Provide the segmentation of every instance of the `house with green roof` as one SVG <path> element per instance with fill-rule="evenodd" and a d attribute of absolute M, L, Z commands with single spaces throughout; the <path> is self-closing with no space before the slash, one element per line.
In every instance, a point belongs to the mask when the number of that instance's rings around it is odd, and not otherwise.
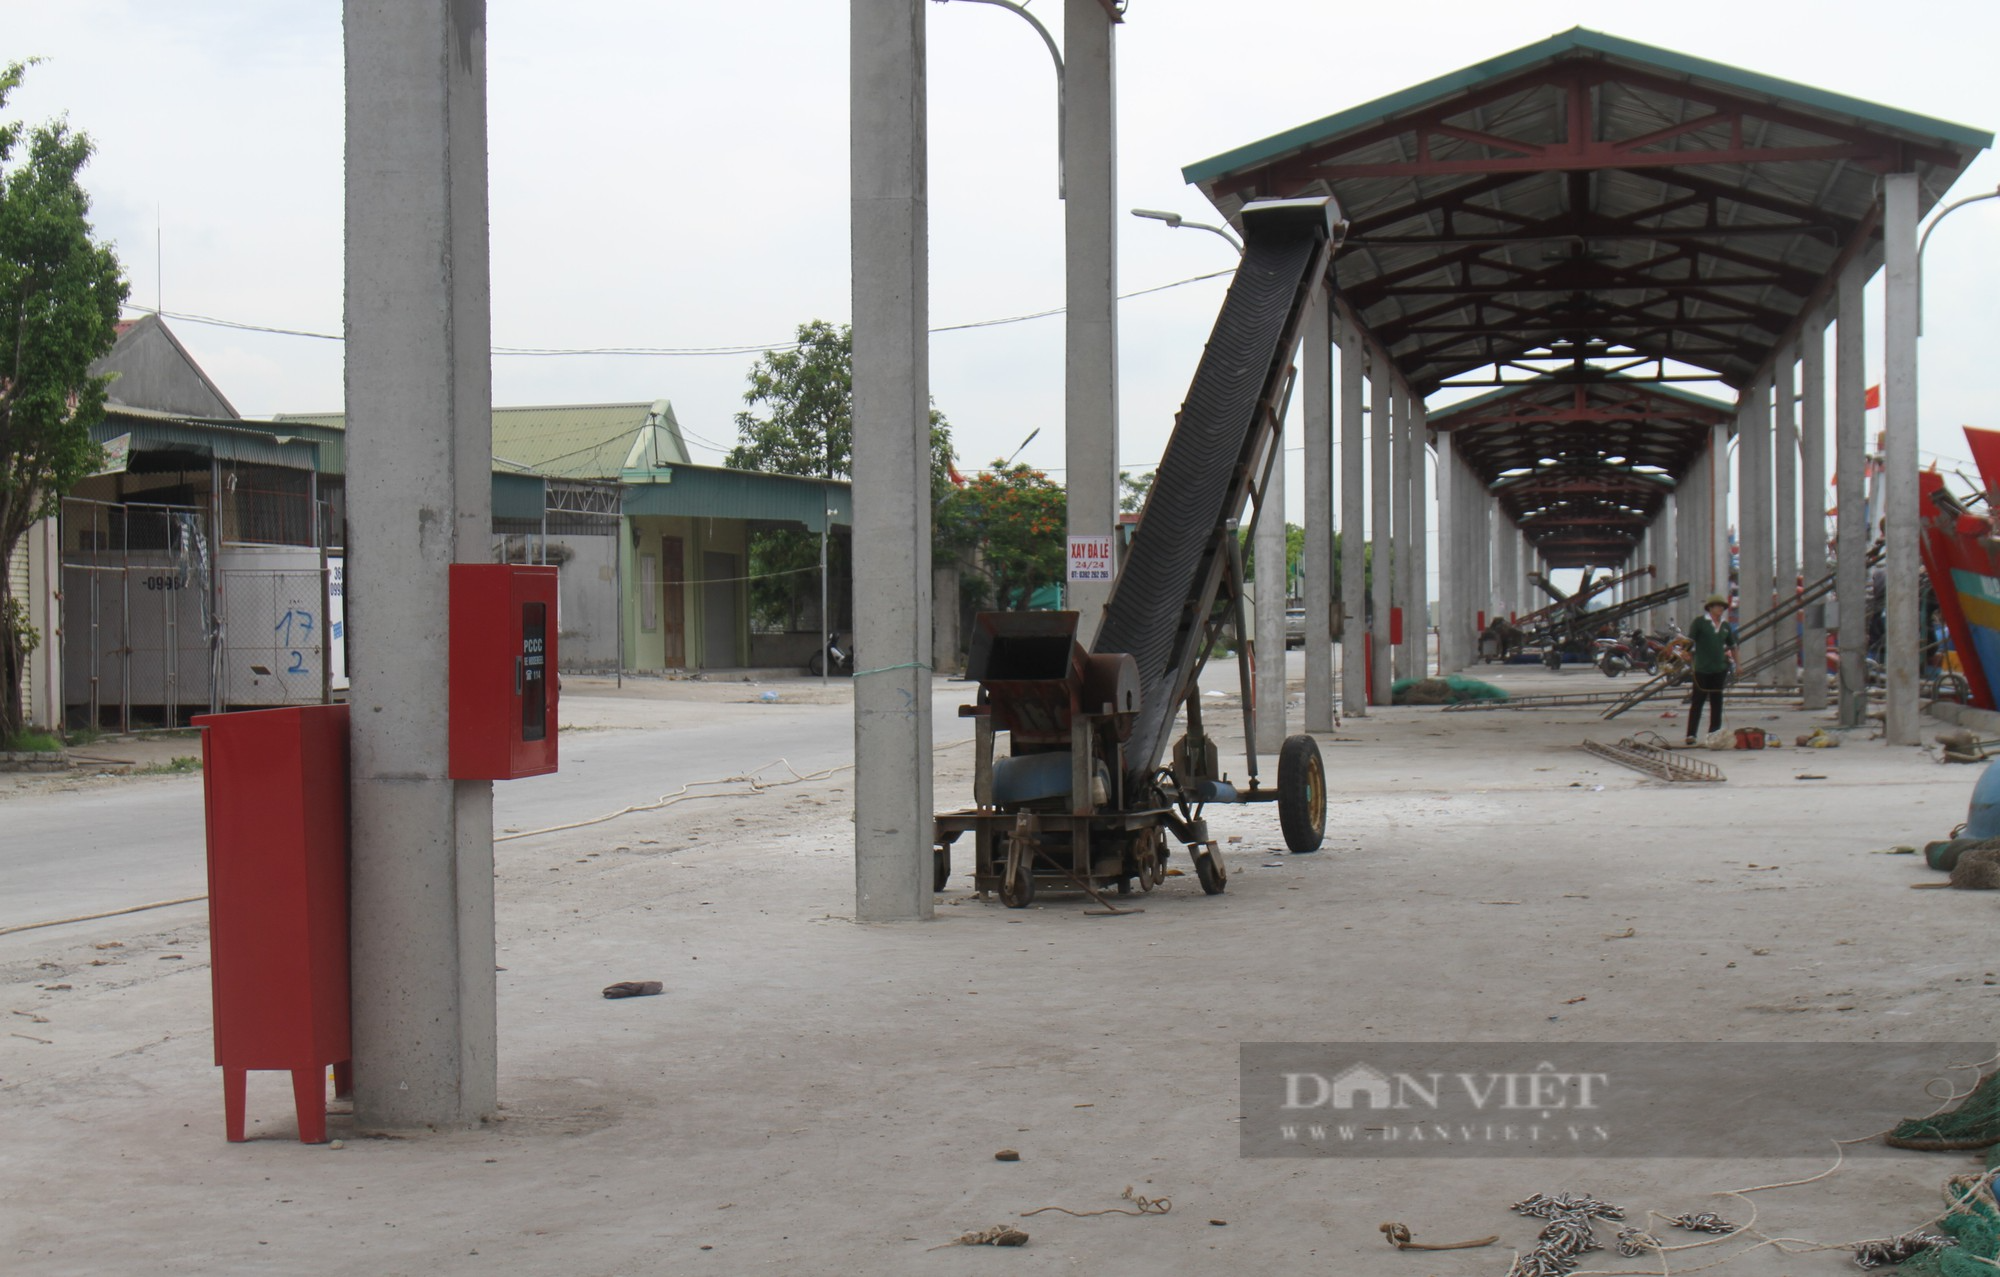
<path fill-rule="evenodd" d="M 492 410 L 496 553 L 513 562 L 550 562 L 560 567 L 561 663 L 569 670 L 669 671 L 803 665 L 818 641 L 817 589 L 802 590 L 796 633 L 752 633 L 750 602 L 750 540 L 757 532 L 784 527 L 822 536 L 845 536 L 853 521 L 848 483 L 694 465 L 670 403 L 664 399 L 649 402 L 501 407 Z M 324 414 L 282 414 L 273 420 L 286 428 L 342 431 L 343 416 Z"/>

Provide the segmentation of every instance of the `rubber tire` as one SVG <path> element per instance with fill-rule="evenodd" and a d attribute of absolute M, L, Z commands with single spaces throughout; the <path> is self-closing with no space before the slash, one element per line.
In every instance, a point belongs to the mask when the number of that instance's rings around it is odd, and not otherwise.
<path fill-rule="evenodd" d="M 1598 666 L 1601 672 L 1607 677 L 1614 678 L 1622 674 L 1623 670 L 1617 667 L 1614 662 L 1607 660 L 1600 660 Z"/>
<path fill-rule="evenodd" d="M 946 889 L 950 874 L 950 855 L 948 846 L 935 846 L 933 854 L 933 866 L 934 892 L 942 892 Z"/>
<path fill-rule="evenodd" d="M 1295 854 L 1315 852 L 1321 847 L 1325 836 L 1326 789 L 1323 759 L 1315 738 L 1307 733 L 1285 738 L 1279 754 L 1277 775 L 1278 809 L 1281 826 L 1288 849 Z"/>
<path fill-rule="evenodd" d="M 824 673 L 826 656 L 824 650 L 816 650 L 808 657 L 807 670 L 811 676 L 818 677 Z"/>
<path fill-rule="evenodd" d="M 1544 650 L 1542 664 L 1551 671 L 1559 671 L 1562 664 L 1562 656 L 1559 649 L 1552 647 Z"/>
<path fill-rule="evenodd" d="M 1220 852 L 1216 851 L 1194 854 L 1197 877 L 1205 894 L 1212 895 L 1221 894 L 1226 888 L 1227 880 L 1226 869 L 1221 865 Z"/>
<path fill-rule="evenodd" d="M 999 896 L 1002 903 L 1009 908 L 1020 909 L 1028 907 L 1034 901 L 1035 893 L 1034 855 L 1031 849 L 1025 855 L 1018 883 L 1014 881 L 1011 871 L 1012 851 L 1010 838 L 1009 864 L 1003 867 Z"/>

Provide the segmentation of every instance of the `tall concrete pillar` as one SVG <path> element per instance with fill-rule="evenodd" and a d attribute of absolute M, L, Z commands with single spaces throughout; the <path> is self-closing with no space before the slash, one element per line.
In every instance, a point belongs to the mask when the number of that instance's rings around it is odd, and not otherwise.
<path fill-rule="evenodd" d="M 1864 487 L 1866 461 L 1864 288 L 1872 269 L 1858 258 L 1843 269 L 1837 284 L 1837 309 L 1835 388 L 1836 480 L 1836 538 L 1839 676 L 1838 721 L 1842 727 L 1856 728 L 1865 722 L 1867 703 L 1867 551 L 1870 539 L 1866 518 Z"/>
<path fill-rule="evenodd" d="M 1729 523 L 1730 467 L 1728 463 L 1728 426 L 1718 424 L 1711 428 L 1710 462 L 1706 473 L 1711 489 L 1708 503 L 1707 530 L 1709 537 L 1709 577 L 1712 592 L 1728 597 L 1732 592 Z"/>
<path fill-rule="evenodd" d="M 1520 610 L 1520 540 L 1512 523 L 1502 510 L 1497 519 L 1496 552 L 1496 576 L 1501 588 L 1495 604 L 1498 617 L 1505 618 Z"/>
<path fill-rule="evenodd" d="M 855 645 L 863 666 L 854 676 L 856 920 L 921 920 L 932 916 L 932 695 L 927 267 L 925 0 L 853 0 L 850 9 L 850 141 L 853 346 L 852 379 L 854 542 Z"/>
<path fill-rule="evenodd" d="M 1359 333 L 1343 316 L 1338 333 L 1340 344 L 1340 463 L 1341 599 L 1343 616 L 1341 648 L 1341 701 L 1343 713 L 1353 718 L 1366 715 L 1371 675 L 1364 640 L 1369 631 L 1366 615 L 1369 597 L 1366 580 L 1367 526 L 1364 500 L 1369 472 L 1366 417 L 1363 402 L 1364 343 Z"/>
<path fill-rule="evenodd" d="M 1390 617 L 1394 569 L 1392 541 L 1394 530 L 1391 494 L 1392 472 L 1391 467 L 1393 424 L 1390 403 L 1394 370 L 1381 350 L 1369 351 L 1370 408 L 1368 429 L 1371 459 L 1371 618 L 1369 627 L 1372 655 L 1370 662 L 1370 695 L 1375 704 L 1388 705 L 1391 684 Z"/>
<path fill-rule="evenodd" d="M 1253 536 L 1255 573 L 1254 604 L 1255 700 L 1258 750 L 1274 755 L 1281 747 L 1287 730 L 1285 682 L 1286 655 L 1285 636 L 1287 569 L 1284 436 L 1281 430 L 1273 442 L 1276 455 L 1257 512 Z"/>
<path fill-rule="evenodd" d="M 1111 537 L 1115 531 L 1118 495 L 1118 443 L 1115 66 L 1112 16 L 1102 4 L 1064 4 L 1066 311 L 1065 405 L 1068 533 L 1075 536 Z M 1068 582 L 1068 605 L 1080 613 L 1078 639 L 1088 648 L 1110 596 L 1112 581 Z"/>
<path fill-rule="evenodd" d="M 1737 474 L 1739 482 L 1736 513 L 1738 545 L 1739 622 L 1747 624 L 1772 607 L 1773 581 L 1770 382 L 1760 379 L 1747 388 L 1738 406 Z M 1746 662 L 1763 657 L 1770 650 L 1774 636 L 1770 631 L 1745 641 L 1741 654 Z M 1773 681 L 1769 671 L 1757 678 L 1761 684 Z"/>
<path fill-rule="evenodd" d="M 1885 321 L 1883 391 L 1887 536 L 1886 549 L 1885 671 L 1887 678 L 1886 740 L 1891 745 L 1919 745 L 1919 684 L 1921 652 L 1918 582 L 1918 371 L 1916 329 L 1919 180 L 1915 173 L 1887 174 L 1883 190 L 1884 299 Z"/>
<path fill-rule="evenodd" d="M 1438 506 L 1438 640 L 1440 669 L 1449 670 L 1460 665 L 1460 636 L 1467 628 L 1459 586 L 1465 562 L 1457 544 L 1463 525 L 1455 505 L 1465 488 L 1460 473 L 1461 463 L 1450 431 L 1439 431 L 1437 437 L 1437 469 L 1436 486 Z"/>
<path fill-rule="evenodd" d="M 1410 493 L 1410 456 L 1408 439 L 1411 428 L 1408 399 L 1399 374 L 1392 369 L 1386 381 L 1391 425 L 1391 489 L 1393 577 L 1391 585 L 1392 608 L 1400 609 L 1402 617 L 1402 641 L 1395 644 L 1392 662 L 1393 679 L 1412 677 L 1411 649 L 1416 616 L 1413 604 L 1412 574 L 1415 558 L 1412 548 L 1413 504 Z"/>
<path fill-rule="evenodd" d="M 1827 493 L 1826 458 L 1826 419 L 1825 330 L 1829 319 L 1823 307 L 1807 317 L 1800 334 L 1801 377 L 1802 381 L 1799 522 L 1802 576 L 1808 586 L 1818 583 L 1829 571 L 1824 513 Z M 1827 706 L 1826 606 L 1823 600 L 1804 609 L 1801 643 L 1802 705 L 1809 710 L 1823 709 Z"/>
<path fill-rule="evenodd" d="M 1414 607 L 1414 627 L 1406 630 L 1411 646 L 1411 666 L 1415 676 L 1422 677 L 1430 673 L 1430 612 L 1429 553 L 1431 506 L 1428 477 L 1429 465 L 1429 432 L 1425 402 L 1405 383 L 1403 390 L 1411 424 L 1409 440 L 1410 452 L 1412 580 L 1411 597 Z"/>
<path fill-rule="evenodd" d="M 450 779 L 447 628 L 450 565 L 491 559 L 491 380 L 483 0 L 345 0 L 345 312 L 349 530 L 347 611 L 351 678 L 351 999 L 357 1123 L 365 1129 L 471 1127 L 498 1106 L 491 782 Z"/>
<path fill-rule="evenodd" d="M 1332 602 L 1334 520 L 1333 497 L 1333 415 L 1331 297 L 1323 284 L 1309 303 L 1304 328 L 1302 419 L 1305 438 L 1304 505 L 1300 522 L 1305 530 L 1303 604 L 1306 618 L 1305 657 L 1305 730 L 1310 733 L 1331 733 L 1334 729 L 1333 643 L 1328 623 Z"/>
<path fill-rule="evenodd" d="M 1774 406 L 1773 475 L 1775 494 L 1773 509 L 1774 554 L 1774 602 L 1782 604 L 1796 600 L 1798 561 L 1798 475 L 1799 435 L 1796 410 L 1795 348 L 1786 347 L 1777 352 L 1774 370 Z M 1786 621 L 1772 636 L 1773 648 L 1784 646 L 1796 632 L 1796 618 Z M 1780 662 L 1768 682 L 1787 686 L 1794 680 L 1790 662 Z"/>

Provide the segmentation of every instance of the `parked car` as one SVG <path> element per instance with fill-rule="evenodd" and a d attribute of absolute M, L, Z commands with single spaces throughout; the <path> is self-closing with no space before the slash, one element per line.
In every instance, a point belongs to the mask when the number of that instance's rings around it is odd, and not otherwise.
<path fill-rule="evenodd" d="M 1286 648 L 1303 648 L 1306 640 L 1306 612 L 1303 606 L 1287 607 L 1285 618 L 1284 640 Z"/>

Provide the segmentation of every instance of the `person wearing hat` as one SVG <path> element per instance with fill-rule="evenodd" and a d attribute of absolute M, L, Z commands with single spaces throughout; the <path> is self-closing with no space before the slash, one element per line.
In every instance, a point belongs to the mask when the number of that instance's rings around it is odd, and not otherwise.
<path fill-rule="evenodd" d="M 1729 672 L 1736 658 L 1737 636 L 1735 628 L 1724 619 L 1728 609 L 1728 600 L 1722 594 L 1712 594 L 1704 602 L 1704 614 L 1694 621 L 1689 632 L 1693 648 L 1692 671 L 1692 690 L 1685 743 L 1689 746 L 1695 745 L 1702 706 L 1709 705 L 1708 731 L 1711 735 L 1720 729 L 1722 721 L 1722 696 Z"/>

